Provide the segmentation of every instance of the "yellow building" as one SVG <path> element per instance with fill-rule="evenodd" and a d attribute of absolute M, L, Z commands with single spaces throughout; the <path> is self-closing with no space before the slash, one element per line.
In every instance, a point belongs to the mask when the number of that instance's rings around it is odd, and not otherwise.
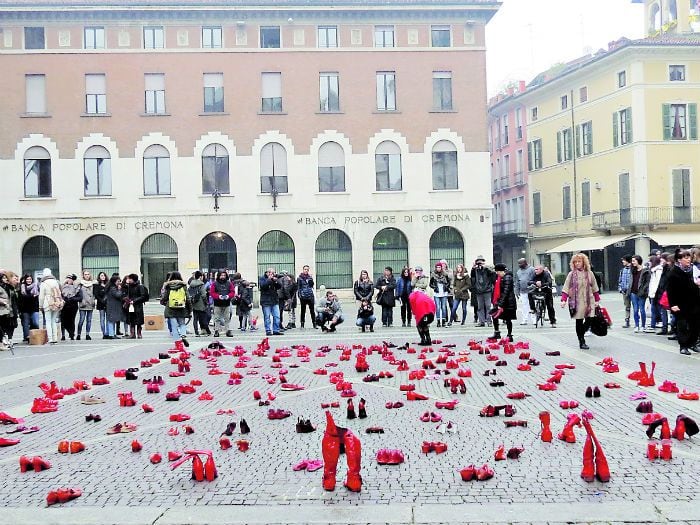
<path fill-rule="evenodd" d="M 616 286 L 619 260 L 622 255 L 638 253 L 646 257 L 652 248 L 700 243 L 700 144 L 698 140 L 698 104 L 700 100 L 700 34 L 664 32 L 658 35 L 635 41 L 625 39 L 612 43 L 608 50 L 562 66 L 535 79 L 517 101 L 526 109 L 526 134 L 528 143 L 529 209 L 528 257 L 549 265 L 554 273 L 567 271 L 571 253 L 589 250 L 596 270 L 602 271 L 608 286 Z"/>

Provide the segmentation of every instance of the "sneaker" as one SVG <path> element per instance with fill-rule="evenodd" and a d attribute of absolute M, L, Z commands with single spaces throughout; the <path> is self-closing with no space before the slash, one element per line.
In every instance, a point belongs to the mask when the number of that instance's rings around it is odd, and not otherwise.
<path fill-rule="evenodd" d="M 85 340 L 89 340 L 88 341 L 92 339 L 90 335 L 89 334 L 85 336 Z"/>
<path fill-rule="evenodd" d="M 219 332 L 220 331 L 216 330 L 214 332 L 214 337 L 217 338 L 220 336 Z"/>
<path fill-rule="evenodd" d="M 639 327 L 635 326 L 635 327 L 633 331 L 635 333 L 639 333 L 640 331 Z"/>
<path fill-rule="evenodd" d="M 655 329 L 651 326 L 643 328 L 643 331 L 646 333 L 655 333 Z"/>

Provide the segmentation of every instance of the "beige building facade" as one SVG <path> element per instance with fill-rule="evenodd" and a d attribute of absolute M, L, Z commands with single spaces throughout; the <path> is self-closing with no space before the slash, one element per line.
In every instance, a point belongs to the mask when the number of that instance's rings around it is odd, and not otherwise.
<path fill-rule="evenodd" d="M 269 265 L 294 273 L 309 263 L 319 285 L 347 289 L 363 268 L 376 275 L 385 266 L 428 265 L 444 257 L 453 265 L 492 251 L 489 157 L 487 148 L 484 27 L 500 4 L 488 1 L 396 2 L 276 2 L 268 7 L 244 2 L 152 2 L 143 6 L 96 0 L 92 2 L 17 2 L 0 10 L 0 88 L 5 95 L 0 110 L 0 170 L 3 182 L 0 266 L 34 273 L 47 266 L 60 274 L 84 269 L 141 273 L 149 287 L 159 286 L 167 270 L 235 268 L 251 280 Z"/>

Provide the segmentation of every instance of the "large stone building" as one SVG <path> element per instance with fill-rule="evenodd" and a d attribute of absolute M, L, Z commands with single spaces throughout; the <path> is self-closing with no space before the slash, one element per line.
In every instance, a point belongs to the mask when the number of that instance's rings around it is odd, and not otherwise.
<path fill-rule="evenodd" d="M 487 144 L 484 28 L 501 4 L 488 0 L 319 1 L 315 0 L 127 0 L 13 0 L 0 6 L 0 91 L 0 175 L 3 179 L 0 266 L 33 273 L 46 266 L 61 274 L 86 269 L 142 273 L 149 287 L 159 287 L 167 270 L 235 268 L 251 279 L 269 265 L 292 272 L 310 263 L 319 284 L 346 289 L 363 267 L 376 275 L 384 266 L 427 265 L 443 257 L 453 264 L 492 252 L 489 165 Z"/>

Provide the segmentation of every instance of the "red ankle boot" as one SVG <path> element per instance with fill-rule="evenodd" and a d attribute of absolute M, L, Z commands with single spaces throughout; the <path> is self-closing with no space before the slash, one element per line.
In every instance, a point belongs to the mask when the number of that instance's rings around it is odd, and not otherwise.
<path fill-rule="evenodd" d="M 680 441 L 684 440 L 685 434 L 686 433 L 685 422 L 682 416 L 680 414 L 676 420 L 676 425 L 672 433 L 672 437 Z"/>
<path fill-rule="evenodd" d="M 544 442 L 551 442 L 553 438 L 552 433 L 550 427 L 550 422 L 551 418 L 550 413 L 546 411 L 541 411 L 539 417 L 541 424 L 541 440 Z"/>
<path fill-rule="evenodd" d="M 198 455 L 193 455 L 192 468 L 192 478 L 200 482 L 204 480 L 204 466 L 201 459 Z"/>
<path fill-rule="evenodd" d="M 659 454 L 662 460 L 669 461 L 672 459 L 672 444 L 670 440 L 663 440 L 661 444 L 661 452 Z"/>
<path fill-rule="evenodd" d="M 574 431 L 574 426 L 581 426 L 581 421 L 580 417 L 576 414 L 570 414 L 568 417 L 567 422 L 561 433 L 558 434 L 558 439 L 565 441 L 568 443 L 576 443 L 576 437 Z"/>
<path fill-rule="evenodd" d="M 584 444 L 583 453 L 583 467 L 581 473 L 581 478 L 588 483 L 594 481 L 595 477 L 594 450 L 593 442 L 589 434 L 587 436 Z"/>

